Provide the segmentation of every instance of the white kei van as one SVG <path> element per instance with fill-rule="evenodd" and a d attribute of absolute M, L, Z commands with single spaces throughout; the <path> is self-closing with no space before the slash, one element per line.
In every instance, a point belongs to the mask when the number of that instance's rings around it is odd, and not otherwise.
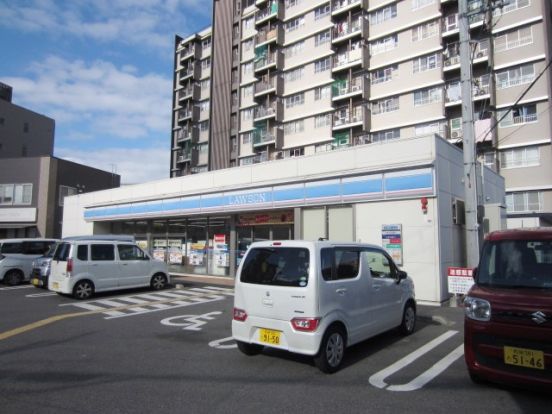
<path fill-rule="evenodd" d="M 170 281 L 167 265 L 163 262 L 153 259 L 145 252 L 132 242 L 116 240 L 79 239 L 77 240 L 65 240 L 59 243 L 52 259 L 48 286 L 49 290 L 64 294 L 71 294 L 77 299 L 88 299 L 96 292 L 108 291 L 150 286 L 154 290 L 164 289 Z"/>
<path fill-rule="evenodd" d="M 9 285 L 16 285 L 24 281 L 29 281 L 30 279 L 33 261 L 46 253 L 52 245 L 54 245 L 58 240 L 53 239 L 35 238 L 30 239 L 4 239 L 0 240 L 0 280 Z"/>
<path fill-rule="evenodd" d="M 416 319 L 416 306 L 413 282 L 404 271 L 399 270 L 389 255 L 380 246 L 355 243 L 336 243 L 325 241 L 267 241 L 252 244 L 240 265 L 235 282 L 235 294 L 232 327 L 232 335 L 241 351 L 247 355 L 259 354 L 265 346 L 313 356 L 316 364 L 323 372 L 332 373 L 340 368 L 347 347 L 383 332 L 398 327 L 402 333 L 408 335 L 414 331 Z"/>

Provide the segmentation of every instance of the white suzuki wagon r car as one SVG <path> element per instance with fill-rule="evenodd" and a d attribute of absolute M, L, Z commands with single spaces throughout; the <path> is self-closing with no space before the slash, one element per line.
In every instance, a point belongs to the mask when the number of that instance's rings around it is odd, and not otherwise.
<path fill-rule="evenodd" d="M 235 296 L 232 326 L 232 335 L 241 351 L 248 355 L 258 354 L 266 346 L 313 356 L 316 364 L 323 372 L 332 373 L 340 368 L 347 347 L 383 332 L 398 327 L 403 334 L 410 334 L 414 331 L 416 319 L 416 306 L 413 282 L 404 271 L 400 271 L 388 254 L 380 247 L 368 244 L 297 241 L 267 241 L 252 244 L 239 267 L 235 283 Z"/>
<path fill-rule="evenodd" d="M 155 290 L 164 289 L 170 281 L 167 265 L 163 262 L 153 259 L 145 252 L 133 243 L 124 241 L 112 241 L 77 239 L 79 240 L 65 240 L 58 244 L 51 262 L 51 269 L 48 284 L 49 289 L 59 293 L 72 295 L 77 299 L 88 299 L 96 292 L 126 289 L 149 286 Z"/>

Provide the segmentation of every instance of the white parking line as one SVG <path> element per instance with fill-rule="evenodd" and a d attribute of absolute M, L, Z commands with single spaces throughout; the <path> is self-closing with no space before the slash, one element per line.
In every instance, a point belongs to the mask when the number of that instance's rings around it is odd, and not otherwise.
<path fill-rule="evenodd" d="M 34 288 L 34 286 L 30 285 L 21 285 L 17 286 L 13 286 L 5 287 L 0 288 L 0 291 L 16 290 L 21 289 Z"/>
<path fill-rule="evenodd" d="M 58 294 L 54 292 L 45 292 L 43 293 L 39 293 L 26 295 L 25 297 L 31 298 L 42 297 L 51 296 L 55 296 Z"/>
<path fill-rule="evenodd" d="M 389 386 L 384 380 L 391 375 L 399 371 L 450 338 L 459 332 L 450 330 L 429 342 L 415 351 L 409 354 L 393 364 L 371 376 L 369 379 L 370 384 L 378 388 L 385 389 L 392 391 L 412 391 L 422 387 L 442 372 L 463 354 L 463 345 L 457 348 L 426 371 L 407 384 Z"/>

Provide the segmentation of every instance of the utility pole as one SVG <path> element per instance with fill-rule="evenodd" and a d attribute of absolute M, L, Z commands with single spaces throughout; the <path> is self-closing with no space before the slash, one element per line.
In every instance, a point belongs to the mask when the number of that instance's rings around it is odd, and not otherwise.
<path fill-rule="evenodd" d="M 479 261 L 479 229 L 477 217 L 477 205 L 478 201 L 477 188 L 475 142 L 472 90 L 473 86 L 472 79 L 472 58 L 470 40 L 470 34 L 468 10 L 468 0 L 458 0 L 459 10 L 458 16 L 459 20 L 460 50 L 461 75 L 462 113 L 463 147 L 465 204 L 465 221 L 467 266 L 471 268 L 476 267 Z"/>

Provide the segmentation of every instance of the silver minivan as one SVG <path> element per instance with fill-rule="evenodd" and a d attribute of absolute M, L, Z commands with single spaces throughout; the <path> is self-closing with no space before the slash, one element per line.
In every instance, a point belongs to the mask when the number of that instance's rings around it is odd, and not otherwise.
<path fill-rule="evenodd" d="M 16 285 L 22 282 L 30 280 L 32 265 L 34 260 L 44 255 L 49 249 L 53 245 L 59 241 L 55 239 L 37 238 L 21 238 L 17 239 L 4 239 L 0 240 L 0 280 L 9 285 Z"/>
<path fill-rule="evenodd" d="M 155 290 L 163 289 L 171 282 L 167 266 L 164 262 L 153 259 L 144 251 L 134 243 L 126 241 L 116 241 L 80 239 L 60 242 L 57 247 L 51 262 L 50 276 L 48 282 L 48 289 L 59 293 L 71 295 L 78 299 L 87 299 L 97 292 L 144 287 L 150 287 Z"/>
<path fill-rule="evenodd" d="M 404 271 L 400 270 L 385 250 L 375 245 L 355 243 L 336 243 L 325 241 L 268 241 L 253 243 L 239 266 L 235 282 L 235 294 L 232 327 L 232 335 L 241 351 L 249 356 L 260 353 L 265 346 L 301 354 L 313 356 L 316 364 L 324 372 L 331 373 L 340 369 L 347 347 L 396 327 L 407 336 L 414 331 L 416 319 L 416 305 L 413 282 Z"/>

